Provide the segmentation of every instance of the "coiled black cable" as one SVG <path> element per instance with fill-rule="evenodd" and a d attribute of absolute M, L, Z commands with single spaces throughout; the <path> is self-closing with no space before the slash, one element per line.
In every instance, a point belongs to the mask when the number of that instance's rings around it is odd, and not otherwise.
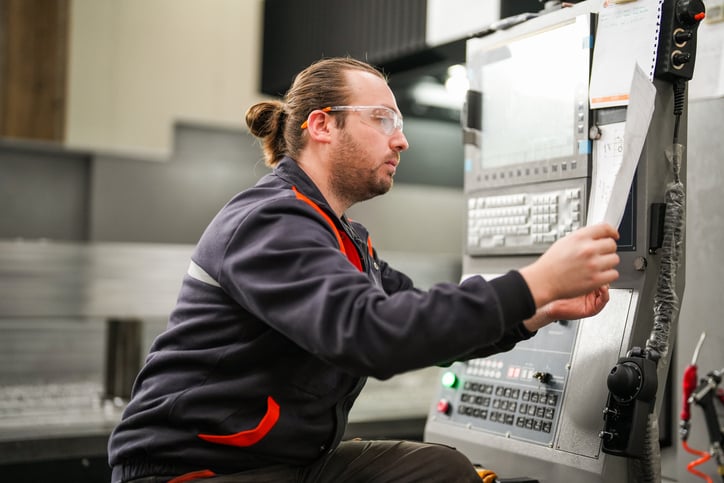
<path fill-rule="evenodd" d="M 652 331 L 646 343 L 646 353 L 660 361 L 667 361 L 666 355 L 669 349 L 670 329 L 679 309 L 680 301 L 675 289 L 676 285 L 676 276 L 681 260 L 685 228 L 685 189 L 680 177 L 680 173 L 683 160 L 684 146 L 678 143 L 680 120 L 683 112 L 686 84 L 682 78 L 674 82 L 674 113 L 675 117 L 673 143 L 666 151 L 666 157 L 670 163 L 673 179 L 668 185 L 665 194 L 665 207 L 662 245 L 660 251 L 661 256 L 653 305 L 654 318 Z M 652 483 L 660 481 L 660 473 L 661 459 L 658 444 L 658 422 L 652 413 L 647 424 L 645 456 L 641 459 L 632 461 L 632 469 L 637 483 Z"/>

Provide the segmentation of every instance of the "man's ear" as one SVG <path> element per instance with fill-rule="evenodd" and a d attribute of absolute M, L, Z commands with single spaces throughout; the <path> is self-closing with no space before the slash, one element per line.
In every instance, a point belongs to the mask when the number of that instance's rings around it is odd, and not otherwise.
<path fill-rule="evenodd" d="M 309 114 L 307 121 L 307 130 L 310 138 L 316 142 L 327 143 L 331 141 L 331 132 L 335 126 L 332 124 L 335 122 L 331 116 L 321 110 L 316 110 Z"/>

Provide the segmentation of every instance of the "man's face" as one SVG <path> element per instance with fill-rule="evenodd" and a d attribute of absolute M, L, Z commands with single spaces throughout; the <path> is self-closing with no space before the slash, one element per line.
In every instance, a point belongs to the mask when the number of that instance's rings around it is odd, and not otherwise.
<path fill-rule="evenodd" d="M 382 124 L 389 124 L 390 119 L 379 119 L 385 115 L 400 115 L 395 99 L 385 80 L 367 72 L 357 71 L 347 71 L 347 78 L 351 93 L 349 102 L 349 106 L 383 106 L 393 111 L 379 110 L 347 111 L 344 129 L 339 129 L 331 147 L 330 185 L 336 196 L 354 203 L 366 200 L 389 191 L 393 184 L 393 177 L 400 160 L 400 152 L 406 150 L 409 146 L 405 137 L 400 129 L 393 129 L 391 134 L 385 133 Z"/>

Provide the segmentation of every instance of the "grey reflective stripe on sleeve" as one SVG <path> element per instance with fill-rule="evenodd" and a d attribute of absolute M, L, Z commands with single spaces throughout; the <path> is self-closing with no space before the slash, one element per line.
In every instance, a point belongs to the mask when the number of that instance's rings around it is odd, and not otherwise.
<path fill-rule="evenodd" d="M 217 287 L 221 287 L 219 283 L 206 272 L 198 265 L 192 260 L 189 265 L 187 272 L 188 275 L 193 278 L 204 283 Z"/>

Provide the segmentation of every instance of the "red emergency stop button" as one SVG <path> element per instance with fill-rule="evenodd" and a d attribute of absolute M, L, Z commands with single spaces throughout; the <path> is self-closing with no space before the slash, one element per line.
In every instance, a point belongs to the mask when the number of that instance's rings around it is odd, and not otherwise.
<path fill-rule="evenodd" d="M 445 399 L 440 399 L 437 404 L 437 408 L 436 406 L 438 412 L 444 414 L 450 414 L 452 407 L 449 401 Z"/>

